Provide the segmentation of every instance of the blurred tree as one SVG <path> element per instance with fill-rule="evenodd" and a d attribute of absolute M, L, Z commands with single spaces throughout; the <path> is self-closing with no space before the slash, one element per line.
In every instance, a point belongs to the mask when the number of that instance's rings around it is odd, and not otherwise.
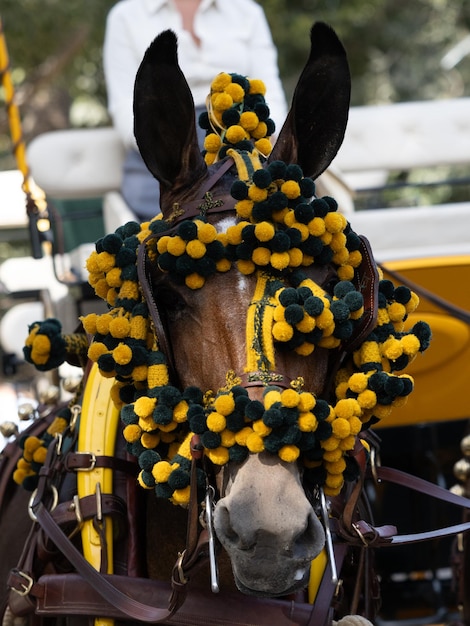
<path fill-rule="evenodd" d="M 308 32 L 313 21 L 321 20 L 331 24 L 339 34 L 347 50 L 353 77 L 352 104 L 356 104 L 425 99 L 470 95 L 470 55 L 463 58 L 455 66 L 448 68 L 441 66 L 443 56 L 470 33 L 470 3 L 466 0 L 350 0 L 259 0 L 267 15 L 279 53 L 279 65 L 288 97 L 291 93 L 308 54 L 309 44 Z M 17 87 L 17 99 L 21 108 L 26 141 L 45 130 L 73 125 L 97 125 L 110 123 L 106 113 L 106 98 L 101 61 L 101 51 L 106 15 L 115 0 L 2 0 L 1 12 L 9 50 L 14 81 Z M 0 147 L 0 169 L 14 166 L 9 155 L 8 128 L 0 92 Z"/>

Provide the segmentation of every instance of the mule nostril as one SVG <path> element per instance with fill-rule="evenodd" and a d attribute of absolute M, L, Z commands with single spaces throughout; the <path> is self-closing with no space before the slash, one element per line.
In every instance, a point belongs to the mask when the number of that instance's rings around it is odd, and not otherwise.
<path fill-rule="evenodd" d="M 239 536 L 233 528 L 230 518 L 230 514 L 227 508 L 219 502 L 216 508 L 214 516 L 214 522 L 216 533 L 222 544 L 227 543 L 235 544 L 239 542 Z"/>

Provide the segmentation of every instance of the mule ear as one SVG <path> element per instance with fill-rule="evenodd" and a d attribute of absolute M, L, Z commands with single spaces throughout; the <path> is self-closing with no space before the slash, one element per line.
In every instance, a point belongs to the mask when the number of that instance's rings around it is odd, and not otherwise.
<path fill-rule="evenodd" d="M 163 189 L 188 187 L 208 171 L 198 145 L 193 98 L 185 78 L 178 64 L 176 35 L 172 31 L 168 30 L 160 34 L 147 49 L 136 76 L 134 91 L 134 131 L 140 153 L 149 170 L 160 183 Z"/>
<path fill-rule="evenodd" d="M 301 166 L 305 176 L 310 176 L 315 179 L 327 168 L 337 153 L 343 140 L 348 118 L 350 99 L 350 74 L 345 50 L 334 31 L 326 24 L 320 22 L 313 25 L 310 35 L 311 41 L 311 49 L 309 58 L 296 86 L 291 108 L 271 154 L 269 160 L 282 160 L 287 163 L 296 163 Z"/>

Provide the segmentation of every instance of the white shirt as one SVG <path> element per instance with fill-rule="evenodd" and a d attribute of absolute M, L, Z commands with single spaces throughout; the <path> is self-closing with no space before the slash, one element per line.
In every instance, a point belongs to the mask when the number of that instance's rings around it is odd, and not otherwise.
<path fill-rule="evenodd" d="M 183 30 L 181 15 L 171 0 L 120 0 L 108 13 L 103 53 L 103 60 L 108 96 L 108 108 L 114 124 L 126 146 L 136 147 L 133 131 L 133 110 L 132 106 L 134 82 L 137 71 L 146 50 L 155 37 L 163 30 L 172 29 L 178 37 L 178 57 L 180 66 L 189 84 L 196 106 L 204 104 L 214 77 L 221 72 L 238 73 L 242 75 L 263 80 L 267 87 L 266 100 L 276 125 L 276 131 L 279 132 L 286 115 L 286 102 L 278 71 L 277 54 L 263 9 L 254 0 L 202 0 L 195 15 L 194 30 L 200 41 L 199 46 L 188 31 Z"/>

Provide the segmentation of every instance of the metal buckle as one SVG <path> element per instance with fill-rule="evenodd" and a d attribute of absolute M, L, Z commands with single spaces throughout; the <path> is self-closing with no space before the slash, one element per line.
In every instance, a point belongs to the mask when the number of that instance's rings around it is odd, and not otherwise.
<path fill-rule="evenodd" d="M 91 471 L 95 468 L 97 459 L 95 454 L 91 452 L 79 452 L 76 454 L 81 455 L 89 455 L 90 457 L 90 465 L 87 467 L 78 467 L 74 469 L 78 472 L 87 472 Z"/>
<path fill-rule="evenodd" d="M 369 545 L 365 538 L 363 534 L 360 530 L 358 525 L 356 523 L 352 523 L 352 527 L 357 534 L 361 540 L 365 547 L 369 547 Z"/>
<path fill-rule="evenodd" d="M 19 590 L 15 587 L 11 587 L 12 591 L 16 592 L 19 596 L 25 596 L 29 594 L 32 588 L 34 581 L 32 577 L 22 571 L 15 572 L 20 576 L 25 579 L 26 583 L 21 583 L 22 590 Z"/>

